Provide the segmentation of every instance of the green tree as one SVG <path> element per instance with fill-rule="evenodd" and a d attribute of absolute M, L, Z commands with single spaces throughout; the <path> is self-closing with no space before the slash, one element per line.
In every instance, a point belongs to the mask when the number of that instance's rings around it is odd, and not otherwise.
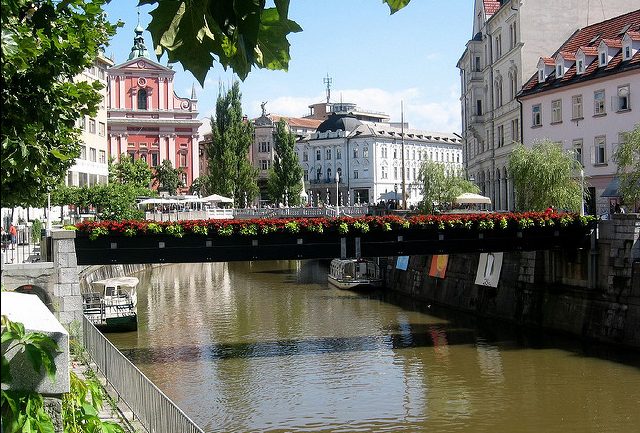
<path fill-rule="evenodd" d="M 257 170 L 253 168 L 248 158 L 248 152 L 253 140 L 254 129 L 251 123 L 243 119 L 239 84 L 236 80 L 228 91 L 224 92 L 221 87 L 216 104 L 216 115 L 211 119 L 212 135 L 212 141 L 207 150 L 209 172 L 208 177 L 209 183 L 207 187 L 208 191 L 235 198 L 236 202 L 243 199 L 246 193 L 247 200 L 251 201 L 258 193 L 257 178 Z"/>
<path fill-rule="evenodd" d="M 109 160 L 109 182 L 111 183 L 130 184 L 136 187 L 143 188 L 149 188 L 153 178 L 153 172 L 144 159 L 135 159 L 128 155 L 122 154 L 119 162 L 116 162 L 112 159 Z"/>
<path fill-rule="evenodd" d="M 467 180 L 458 173 L 447 173 L 445 165 L 441 163 L 433 161 L 427 161 L 422 164 L 419 178 L 422 183 L 423 199 L 419 206 L 421 211 L 427 213 L 433 213 L 439 209 L 451 208 L 456 197 L 464 193 L 478 193 L 479 189 L 476 185 Z"/>
<path fill-rule="evenodd" d="M 105 0 L 69 0 L 65 1 L 45 0 L 34 2 L 26 0 L 2 0 L 0 16 L 2 27 L 2 48 L 1 52 L 2 74 L 0 89 L 2 96 L 2 124 L 0 139 L 2 145 L 1 168 L 3 206 L 40 205 L 50 189 L 60 183 L 80 151 L 80 134 L 75 122 L 84 115 L 94 115 L 101 97 L 98 91 L 101 87 L 100 83 L 74 82 L 74 78 L 93 63 L 100 50 L 115 32 L 115 26 L 110 24 L 102 10 Z"/>
<path fill-rule="evenodd" d="M 208 193 L 207 189 L 207 185 L 209 182 L 207 175 L 201 175 L 193 181 L 189 189 L 189 193 L 198 195 L 202 196 L 206 196 Z"/>
<path fill-rule="evenodd" d="M 582 202 L 581 193 L 584 193 L 580 181 L 579 174 L 581 166 L 572 152 L 563 150 L 562 146 L 547 140 L 533 143 L 530 149 L 521 144 L 517 145 L 511 154 L 509 160 L 509 169 L 513 178 L 516 195 L 516 209 L 523 211 L 541 211 L 551 206 L 561 209 L 579 211 Z"/>
<path fill-rule="evenodd" d="M 618 166 L 617 170 L 620 182 L 619 190 L 625 203 L 629 205 L 636 206 L 638 201 L 640 201 L 640 123 L 638 123 L 633 130 L 624 134 L 624 141 L 620 143 L 614 153 L 613 157 Z"/>
<path fill-rule="evenodd" d="M 156 8 L 151 12 L 152 20 L 148 27 L 158 56 L 167 53 L 169 62 L 180 62 L 185 69 L 191 71 L 203 86 L 207 73 L 216 60 L 224 69 L 231 68 L 243 81 L 253 67 L 275 70 L 287 70 L 290 57 L 287 36 L 291 33 L 301 32 L 302 28 L 294 21 L 288 19 L 290 0 L 274 0 L 275 6 L 267 8 L 265 0 L 196 0 L 140 0 L 139 4 L 157 4 Z M 389 7 L 392 14 L 407 5 L 411 0 L 383 0 Z"/>
<path fill-rule="evenodd" d="M 286 193 L 288 196 L 288 203 L 295 205 L 300 204 L 300 193 L 302 190 L 302 176 L 303 172 L 298 159 L 295 149 L 295 136 L 290 132 L 284 119 L 280 119 L 276 124 L 276 128 L 273 137 L 273 145 L 275 153 L 275 157 L 273 163 L 273 167 L 269 170 L 267 188 L 272 201 L 277 204 Z"/>
<path fill-rule="evenodd" d="M 180 168 L 174 168 L 170 160 L 164 160 L 161 165 L 155 167 L 154 182 L 158 187 L 158 191 L 166 191 L 171 195 L 175 195 L 178 189 L 184 186 L 181 175 L 184 173 L 184 169 Z"/>

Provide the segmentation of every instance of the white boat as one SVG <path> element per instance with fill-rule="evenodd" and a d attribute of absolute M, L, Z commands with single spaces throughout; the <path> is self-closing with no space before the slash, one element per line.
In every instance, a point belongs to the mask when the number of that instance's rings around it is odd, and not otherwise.
<path fill-rule="evenodd" d="M 137 294 L 136 290 L 139 280 L 135 277 L 119 277 L 90 282 L 91 287 L 90 291 L 83 294 L 83 311 L 85 315 L 97 328 L 107 332 L 114 332 L 133 331 L 137 329 Z"/>
<path fill-rule="evenodd" d="M 381 287 L 383 283 L 378 265 L 374 261 L 363 259 L 332 259 L 328 279 L 329 283 L 340 289 L 355 289 Z"/>

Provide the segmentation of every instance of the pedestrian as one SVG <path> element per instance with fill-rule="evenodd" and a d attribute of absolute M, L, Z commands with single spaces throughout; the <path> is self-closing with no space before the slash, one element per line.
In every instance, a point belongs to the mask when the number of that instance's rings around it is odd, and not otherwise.
<path fill-rule="evenodd" d="M 16 227 L 12 224 L 11 224 L 9 229 L 9 233 L 11 238 L 12 249 L 15 249 L 15 245 L 17 242 L 17 232 Z"/>

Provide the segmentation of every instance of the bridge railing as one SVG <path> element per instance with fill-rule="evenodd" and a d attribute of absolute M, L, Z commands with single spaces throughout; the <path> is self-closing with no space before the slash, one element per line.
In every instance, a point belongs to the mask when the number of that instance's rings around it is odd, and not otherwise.
<path fill-rule="evenodd" d="M 176 432 L 187 433 L 204 433 L 201 429 L 106 338 L 87 318 L 83 315 L 83 343 L 90 356 L 106 379 L 143 425 L 148 432 L 159 433 L 163 432 L 170 433 Z"/>

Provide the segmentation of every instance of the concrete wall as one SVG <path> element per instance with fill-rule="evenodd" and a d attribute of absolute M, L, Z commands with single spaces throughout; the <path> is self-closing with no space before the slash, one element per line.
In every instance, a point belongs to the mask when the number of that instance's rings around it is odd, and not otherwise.
<path fill-rule="evenodd" d="M 474 284 L 480 254 L 450 255 L 445 280 L 427 276 L 432 256 L 412 256 L 407 271 L 390 269 L 387 276 L 389 288 L 425 301 L 473 313 L 479 316 L 495 318 L 526 326 L 551 329 L 590 339 L 636 347 L 640 347 L 640 228 L 640 214 L 615 215 L 613 220 L 601 223 L 597 249 L 505 253 L 500 280 L 497 289 Z M 395 268 L 395 261 L 390 261 L 391 268 Z"/>

